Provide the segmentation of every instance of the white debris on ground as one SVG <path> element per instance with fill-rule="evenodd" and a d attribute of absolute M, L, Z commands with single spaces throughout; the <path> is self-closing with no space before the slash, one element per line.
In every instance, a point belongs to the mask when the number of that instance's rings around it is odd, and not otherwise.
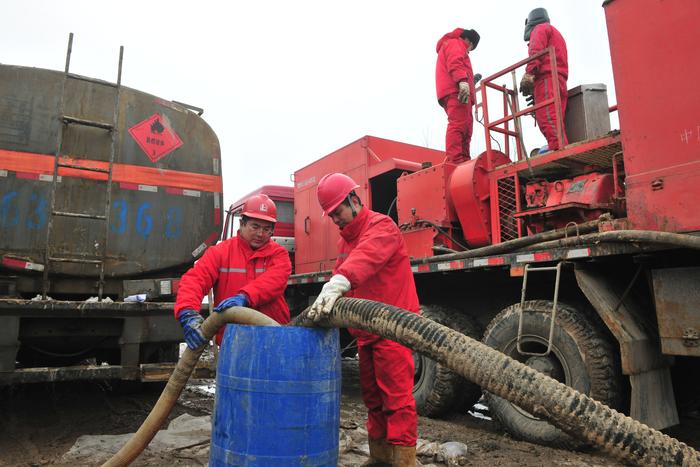
<path fill-rule="evenodd" d="M 490 416 L 484 414 L 489 412 L 489 408 L 485 405 L 478 401 L 471 409 L 467 411 L 468 414 L 475 418 L 486 420 L 493 420 Z"/>
<path fill-rule="evenodd" d="M 195 417 L 188 414 L 184 414 L 172 420 L 167 430 L 160 430 L 139 459 L 141 460 L 168 455 L 186 450 L 197 451 L 197 456 L 205 460 L 208 458 L 210 437 L 211 437 L 211 420 L 210 416 Z M 80 436 L 72 447 L 60 460 L 67 465 L 95 465 L 103 463 L 119 450 L 133 434 L 123 434 L 121 435 L 88 435 Z"/>
<path fill-rule="evenodd" d="M 214 380 L 209 380 L 211 381 L 203 384 L 188 384 L 185 389 L 187 391 L 207 396 L 212 397 L 216 394 L 216 384 Z"/>
<path fill-rule="evenodd" d="M 416 453 L 420 463 L 424 467 L 431 465 L 446 465 L 450 467 L 456 467 L 468 464 L 467 446 L 459 442 L 448 442 L 444 443 L 434 442 L 418 438 L 416 448 Z M 367 442 L 367 431 L 363 428 L 359 427 L 354 429 L 341 429 L 339 446 L 340 456 L 338 465 L 347 467 L 361 465 L 369 456 L 369 448 Z"/>
<path fill-rule="evenodd" d="M 40 301 L 44 300 L 41 294 L 37 294 L 36 296 L 31 299 L 31 301 Z M 47 295 L 46 301 L 47 300 L 53 300 L 53 298 Z"/>
<path fill-rule="evenodd" d="M 89 297 L 89 298 L 83 301 L 86 303 L 95 303 L 99 302 L 104 303 L 114 303 L 114 302 L 110 297 L 106 297 L 101 300 L 100 300 L 97 296 Z M 37 295 L 29 300 L 33 301 L 42 301 L 44 300 L 41 294 L 37 294 Z M 50 301 L 54 300 L 53 298 L 47 295 L 46 301 Z"/>
<path fill-rule="evenodd" d="M 459 442 L 452 441 L 440 444 L 434 458 L 438 462 L 443 462 L 449 467 L 456 467 L 466 465 L 468 464 L 468 450 L 466 444 Z"/>
<path fill-rule="evenodd" d="M 97 302 L 106 303 L 113 303 L 113 301 L 110 297 L 106 297 L 101 300 L 96 296 L 94 296 L 85 300 L 85 303 L 99 303 Z"/>
<path fill-rule="evenodd" d="M 131 295 L 124 298 L 124 302 L 145 302 L 147 297 L 147 294 L 134 294 L 136 295 Z"/>

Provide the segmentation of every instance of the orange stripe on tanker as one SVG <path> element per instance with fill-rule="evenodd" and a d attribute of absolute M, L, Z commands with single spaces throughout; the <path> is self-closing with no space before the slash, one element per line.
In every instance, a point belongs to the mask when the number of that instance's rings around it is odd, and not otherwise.
<path fill-rule="evenodd" d="M 150 185 L 211 192 L 222 193 L 222 181 L 220 176 L 209 175 L 196 173 L 115 163 L 112 170 L 114 182 L 129 183 L 139 185 Z M 4 170 L 31 174 L 52 175 L 54 170 L 54 156 L 34 153 L 4 150 L 0 148 L 0 170 Z M 108 173 L 94 172 L 77 168 L 59 167 L 59 176 L 72 177 L 104 181 L 108 179 Z M 74 158 L 62 155 L 59 160 L 61 164 L 69 164 L 86 168 L 108 170 L 110 166 L 108 162 Z"/>

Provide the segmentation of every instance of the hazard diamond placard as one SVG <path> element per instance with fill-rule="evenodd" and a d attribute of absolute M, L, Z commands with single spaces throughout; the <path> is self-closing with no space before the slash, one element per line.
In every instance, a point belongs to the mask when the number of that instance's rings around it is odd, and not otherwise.
<path fill-rule="evenodd" d="M 182 141 L 175 131 L 171 128 L 169 123 L 166 118 L 159 114 L 155 114 L 150 117 L 135 125 L 127 130 L 153 163 L 157 161 L 182 145 Z"/>

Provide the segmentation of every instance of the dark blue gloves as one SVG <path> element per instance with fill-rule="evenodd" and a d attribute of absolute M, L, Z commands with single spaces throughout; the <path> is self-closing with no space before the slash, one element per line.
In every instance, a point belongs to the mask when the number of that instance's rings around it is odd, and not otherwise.
<path fill-rule="evenodd" d="M 236 306 L 248 306 L 248 298 L 245 293 L 240 293 L 232 297 L 227 298 L 221 301 L 214 309 L 215 312 L 220 312 L 228 308 Z"/>
<path fill-rule="evenodd" d="M 208 342 L 201 330 L 201 325 L 204 320 L 200 314 L 194 310 L 190 309 L 185 309 L 180 312 L 178 319 L 183 329 L 186 344 L 190 349 L 195 350 Z"/>

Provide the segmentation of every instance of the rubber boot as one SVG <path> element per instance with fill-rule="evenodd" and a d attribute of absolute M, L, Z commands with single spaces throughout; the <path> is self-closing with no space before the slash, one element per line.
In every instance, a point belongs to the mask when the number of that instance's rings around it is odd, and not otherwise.
<path fill-rule="evenodd" d="M 416 459 L 416 446 L 412 446 L 392 445 L 393 451 L 393 457 L 391 465 L 393 467 L 415 467 Z"/>
<path fill-rule="evenodd" d="M 392 445 L 387 444 L 386 439 L 373 439 L 369 438 L 368 442 L 370 454 L 370 458 L 366 462 L 361 465 L 361 467 L 392 467 L 392 458 L 393 454 Z"/>

